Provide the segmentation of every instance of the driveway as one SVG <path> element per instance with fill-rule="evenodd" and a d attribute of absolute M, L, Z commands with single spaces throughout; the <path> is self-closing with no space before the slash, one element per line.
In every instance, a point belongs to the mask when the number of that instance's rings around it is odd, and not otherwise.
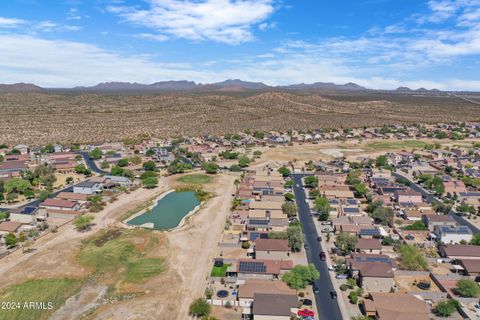
<path fill-rule="evenodd" d="M 305 203 L 306 197 L 305 193 L 302 187 L 302 177 L 307 176 L 302 174 L 292 174 L 291 176 L 294 182 L 294 186 L 293 189 L 298 209 L 299 216 L 306 242 L 308 243 L 310 249 L 306 251 L 308 263 L 315 265 L 315 266 L 320 273 L 320 279 L 316 281 L 316 285 L 320 288 L 320 292 L 315 297 L 319 319 L 338 320 L 342 320 L 342 315 L 337 300 L 332 299 L 330 295 L 330 290 L 335 290 L 330 277 L 326 262 L 319 259 L 319 255 L 322 250 L 320 244 L 317 240 L 317 233 L 313 218 L 310 214 L 310 207 Z M 340 300 L 342 294 L 338 294 Z"/>

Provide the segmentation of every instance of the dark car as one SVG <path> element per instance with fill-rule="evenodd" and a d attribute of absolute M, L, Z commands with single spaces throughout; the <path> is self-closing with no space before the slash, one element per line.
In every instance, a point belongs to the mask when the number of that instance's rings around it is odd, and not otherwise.
<path fill-rule="evenodd" d="M 313 304 L 312 300 L 308 299 L 303 299 L 302 302 L 303 305 L 308 306 L 312 306 Z"/>
<path fill-rule="evenodd" d="M 313 285 L 313 291 L 315 295 L 318 295 L 320 291 L 319 292 L 319 287 L 318 287 L 315 285 Z"/>
<path fill-rule="evenodd" d="M 317 241 L 322 241 L 322 237 L 320 236 L 318 236 L 317 239 Z"/>
<path fill-rule="evenodd" d="M 334 291 L 330 291 L 331 298 L 333 299 L 337 299 L 337 293 Z"/>
<path fill-rule="evenodd" d="M 320 258 L 320 260 L 325 261 L 326 259 L 326 257 L 325 252 L 321 251 L 323 252 L 320 252 L 319 256 Z"/>
<path fill-rule="evenodd" d="M 306 242 L 304 245 L 305 250 L 308 250 L 309 248 L 309 246 Z"/>

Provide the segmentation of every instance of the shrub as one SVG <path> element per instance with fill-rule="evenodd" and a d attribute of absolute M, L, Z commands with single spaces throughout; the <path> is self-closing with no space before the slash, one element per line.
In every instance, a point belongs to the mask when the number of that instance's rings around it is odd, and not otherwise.
<path fill-rule="evenodd" d="M 189 308 L 189 315 L 199 317 L 208 317 L 211 311 L 211 307 L 206 300 L 207 299 L 199 298 L 192 302 L 192 303 Z"/>
<path fill-rule="evenodd" d="M 350 293 L 348 297 L 349 297 L 351 303 L 353 304 L 357 304 L 358 300 L 358 296 L 356 292 L 354 291 L 350 292 Z"/>
<path fill-rule="evenodd" d="M 454 300 L 444 300 L 438 302 L 434 309 L 434 311 L 438 316 L 443 317 L 448 317 L 452 315 L 458 307 L 459 305 L 458 301 Z"/>
<path fill-rule="evenodd" d="M 476 297 L 480 296 L 480 288 L 478 284 L 474 281 L 469 279 L 462 279 L 457 282 L 457 286 L 455 289 L 456 293 L 463 297 Z"/>
<path fill-rule="evenodd" d="M 340 287 L 341 292 L 342 291 L 346 291 L 348 289 L 348 285 L 346 284 L 341 284 Z"/>
<path fill-rule="evenodd" d="M 242 248 L 245 249 L 249 249 L 250 247 L 250 242 L 247 241 L 242 243 Z"/>

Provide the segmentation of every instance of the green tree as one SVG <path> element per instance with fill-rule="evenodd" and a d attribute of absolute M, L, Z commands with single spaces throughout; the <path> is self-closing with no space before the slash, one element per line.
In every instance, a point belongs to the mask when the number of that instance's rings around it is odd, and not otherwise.
<path fill-rule="evenodd" d="M 149 149 L 147 150 L 145 155 L 148 157 L 152 157 L 155 153 L 156 152 L 152 149 Z"/>
<path fill-rule="evenodd" d="M 295 204 L 293 203 L 287 203 L 289 202 L 282 204 L 282 209 L 283 213 L 287 215 L 288 217 L 292 217 L 297 215 L 297 208 Z"/>
<path fill-rule="evenodd" d="M 105 204 L 101 195 L 94 195 L 87 198 L 87 199 L 90 203 L 90 211 L 93 212 L 98 212 L 102 210 L 103 210 Z"/>
<path fill-rule="evenodd" d="M 39 195 L 38 199 L 42 202 L 46 200 L 49 197 L 50 193 L 46 190 L 42 190 L 39 194 Z"/>
<path fill-rule="evenodd" d="M 279 168 L 278 171 L 281 175 L 285 177 L 289 175 L 291 172 L 287 167 L 283 166 Z"/>
<path fill-rule="evenodd" d="M 18 242 L 18 240 L 14 233 L 8 233 L 5 237 L 5 244 L 7 247 L 8 248 L 12 248 L 16 246 Z"/>
<path fill-rule="evenodd" d="M 143 165 L 143 169 L 146 171 L 156 171 L 156 165 L 154 161 L 146 161 Z"/>
<path fill-rule="evenodd" d="M 437 304 L 434 309 L 435 314 L 436 314 L 441 317 L 449 317 L 456 311 L 459 306 L 459 304 L 457 300 L 442 300 L 437 303 Z"/>
<path fill-rule="evenodd" d="M 475 233 L 477 234 L 474 234 L 472 239 L 470 243 L 472 245 L 474 245 L 479 246 L 480 244 L 480 233 Z"/>
<path fill-rule="evenodd" d="M 238 158 L 238 165 L 243 168 L 248 166 L 250 164 L 250 160 L 247 156 L 243 155 Z"/>
<path fill-rule="evenodd" d="M 216 174 L 218 172 L 219 168 L 219 167 L 216 163 L 212 162 L 207 162 L 203 164 L 202 167 L 208 175 L 209 174 Z"/>
<path fill-rule="evenodd" d="M 416 221 L 412 224 L 401 228 L 404 230 L 409 230 L 422 231 L 427 230 L 427 228 L 423 222 L 421 221 Z"/>
<path fill-rule="evenodd" d="M 91 171 L 83 164 L 79 164 L 75 166 L 75 172 L 79 174 L 90 175 L 91 173 Z"/>
<path fill-rule="evenodd" d="M 336 246 L 338 247 L 340 251 L 343 255 L 347 255 L 348 254 L 354 250 L 357 243 L 357 237 L 348 233 L 344 232 L 340 232 L 337 236 L 335 242 Z"/>
<path fill-rule="evenodd" d="M 306 286 L 312 283 L 316 280 L 320 278 L 320 274 L 316 268 L 312 263 L 308 265 L 297 265 L 290 271 L 286 273 L 282 276 L 282 280 L 291 288 L 297 290 L 306 288 Z"/>
<path fill-rule="evenodd" d="M 74 224 L 77 229 L 77 230 L 82 231 L 86 230 L 90 227 L 92 220 L 93 222 L 94 217 L 90 215 L 83 215 L 76 217 L 74 220 Z"/>
<path fill-rule="evenodd" d="M 314 206 L 315 210 L 319 212 L 319 220 L 323 221 L 327 221 L 330 217 L 331 206 L 329 200 L 324 196 L 319 196 L 315 199 Z"/>
<path fill-rule="evenodd" d="M 400 269 L 415 271 L 428 271 L 428 264 L 425 258 L 416 246 L 411 246 L 406 244 L 399 246 L 398 250 L 400 255 Z"/>
<path fill-rule="evenodd" d="M 192 303 L 189 308 L 189 315 L 197 317 L 207 317 L 210 315 L 211 311 L 211 305 L 205 300 L 207 299 L 199 298 L 192 302 Z"/>
<path fill-rule="evenodd" d="M 1 221 L 5 220 L 9 218 L 9 213 L 7 212 L 0 211 L 0 221 Z"/>
<path fill-rule="evenodd" d="M 371 213 L 369 213 L 369 216 L 373 218 L 375 222 L 380 223 L 383 225 L 387 225 L 392 222 L 392 221 L 394 214 L 392 208 L 386 207 L 378 207 Z"/>
<path fill-rule="evenodd" d="M 304 178 L 304 182 L 305 186 L 313 188 L 317 187 L 318 183 L 317 177 L 313 176 L 308 176 Z"/>
<path fill-rule="evenodd" d="M 233 172 L 238 172 L 242 171 L 242 168 L 238 165 L 236 164 L 234 164 L 230 166 L 229 170 Z"/>
<path fill-rule="evenodd" d="M 117 166 L 121 167 L 125 167 L 128 166 L 129 162 L 130 161 L 126 158 L 123 158 L 117 161 Z"/>
<path fill-rule="evenodd" d="M 98 160 L 99 159 L 103 156 L 103 152 L 98 148 L 96 148 L 94 149 L 88 153 L 90 158 L 94 160 Z"/>
<path fill-rule="evenodd" d="M 12 178 L 5 183 L 5 191 L 8 193 L 18 193 L 23 194 L 28 190 L 30 190 L 32 186 L 30 182 L 30 181 L 22 179 L 23 178 Z"/>
<path fill-rule="evenodd" d="M 294 194 L 290 193 L 285 193 L 284 196 L 286 201 L 294 201 L 295 197 Z"/>
<path fill-rule="evenodd" d="M 147 178 L 142 180 L 143 186 L 148 189 L 150 189 L 156 187 L 158 184 L 158 178 L 156 177 L 147 177 Z"/>
<path fill-rule="evenodd" d="M 462 279 L 458 281 L 457 280 L 457 285 L 454 291 L 462 297 L 468 297 L 475 298 L 480 296 L 480 288 L 478 284 L 473 280 L 469 279 Z"/>
<path fill-rule="evenodd" d="M 387 167 L 388 165 L 388 159 L 386 155 L 381 155 L 376 158 L 375 166 L 380 168 L 381 167 Z"/>

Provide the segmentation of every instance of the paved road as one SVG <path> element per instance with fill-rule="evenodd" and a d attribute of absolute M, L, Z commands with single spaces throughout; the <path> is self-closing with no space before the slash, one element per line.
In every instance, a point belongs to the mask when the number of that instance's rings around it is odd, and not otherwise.
<path fill-rule="evenodd" d="M 110 173 L 110 172 L 100 169 L 96 164 L 90 157 L 86 151 L 79 151 L 75 153 L 82 155 L 84 159 L 87 166 L 91 171 L 101 175 L 109 175 Z"/>
<path fill-rule="evenodd" d="M 319 258 L 319 254 L 322 250 L 318 241 L 316 240 L 318 235 L 315 226 L 309 207 L 305 202 L 306 196 L 302 186 L 301 178 L 307 175 L 297 174 L 293 174 L 292 177 L 294 184 L 293 190 L 297 204 L 299 215 L 306 241 L 309 246 L 309 250 L 307 250 L 307 259 L 309 263 L 314 264 L 320 273 L 320 279 L 315 283 L 320 289 L 320 293 L 315 297 L 320 320 L 341 320 L 342 318 L 341 312 L 337 301 L 331 298 L 330 291 L 334 289 L 327 267 L 326 261 L 321 261 Z M 339 292 L 339 299 L 341 299 L 341 295 Z M 299 187 L 295 187 L 298 183 Z"/>
<path fill-rule="evenodd" d="M 431 203 L 434 200 L 440 201 L 442 200 L 437 198 L 422 187 L 417 184 L 413 181 L 407 176 L 394 171 L 393 175 L 396 177 L 401 177 L 406 179 L 411 182 L 410 187 L 414 190 L 421 193 L 423 195 L 427 202 Z M 480 233 L 480 229 L 463 217 L 459 215 L 453 210 L 452 209 L 449 213 L 458 224 L 463 225 L 468 227 L 475 233 Z"/>

